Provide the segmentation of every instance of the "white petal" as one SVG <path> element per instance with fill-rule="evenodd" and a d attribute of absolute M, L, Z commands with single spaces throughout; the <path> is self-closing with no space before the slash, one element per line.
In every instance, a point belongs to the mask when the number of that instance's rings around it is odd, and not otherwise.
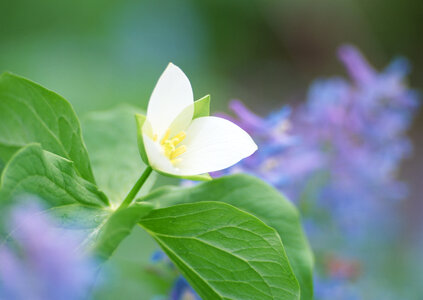
<path fill-rule="evenodd" d="M 170 125 L 181 112 L 184 111 L 183 118 L 177 122 L 185 129 L 192 119 L 194 108 L 193 103 L 194 101 L 192 88 L 188 79 L 181 69 L 171 63 L 170 63 L 159 79 L 150 98 L 147 111 L 147 118 L 151 124 L 154 132 L 160 139 Z"/>
<path fill-rule="evenodd" d="M 150 164 L 152 168 L 162 172 L 177 175 L 179 174 L 179 170 L 174 167 L 170 161 L 161 151 L 160 145 L 152 140 L 147 134 L 143 134 L 143 140 L 146 153 Z"/>
<path fill-rule="evenodd" d="M 249 135 L 245 131 L 235 124 L 225 119 L 216 117 L 203 117 L 193 120 L 186 133 L 186 138 L 183 143 L 187 147 L 187 151 L 178 157 L 182 160 L 177 166 L 179 168 L 181 175 L 194 175 L 206 173 L 223 169 L 232 166 L 242 159 L 251 155 L 257 150 L 257 146 Z"/>

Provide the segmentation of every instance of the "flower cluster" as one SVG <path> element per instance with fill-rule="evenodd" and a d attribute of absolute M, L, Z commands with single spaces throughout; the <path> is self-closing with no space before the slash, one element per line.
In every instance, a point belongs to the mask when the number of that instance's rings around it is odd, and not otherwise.
<path fill-rule="evenodd" d="M 10 299 L 23 300 L 29 299 L 40 300 L 67 299 L 71 300 L 85 299 L 95 274 L 94 263 L 91 258 L 77 254 L 75 250 L 77 246 L 77 239 L 57 229 L 53 220 L 41 212 L 37 205 L 16 206 L 12 211 L 10 221 L 7 225 L 11 233 L 6 242 L 0 246 L 0 299 Z"/>
<path fill-rule="evenodd" d="M 358 50 L 350 45 L 339 48 L 339 58 L 345 66 L 351 79 L 347 80 L 339 77 L 315 81 L 310 88 L 305 102 L 291 109 L 285 107 L 263 119 L 250 111 L 239 101 L 234 101 L 229 105 L 235 117 L 227 116 L 250 134 L 257 141 L 260 150 L 251 157 L 216 175 L 245 172 L 258 176 L 273 185 L 297 204 L 304 216 L 304 225 L 314 249 L 318 263 L 316 278 L 316 298 L 321 299 L 359 299 L 359 294 L 356 286 L 350 285 L 360 273 L 360 262 L 363 258 L 362 245 L 372 243 L 375 249 L 393 238 L 397 230 L 396 204 L 407 195 L 407 186 L 396 178 L 402 160 L 410 154 L 412 145 L 406 134 L 418 106 L 418 95 L 407 87 L 404 80 L 410 68 L 404 59 L 397 59 L 379 74 L 364 58 Z M 321 258 L 335 251 L 348 258 L 329 260 Z"/>
<path fill-rule="evenodd" d="M 294 202 L 298 203 L 309 194 L 317 195 L 319 206 L 333 212 L 333 216 L 338 225 L 344 228 L 357 230 L 357 224 L 367 227 L 366 221 L 386 213 L 387 201 L 395 201 L 406 196 L 406 186 L 395 178 L 402 159 L 410 155 L 411 145 L 406 133 L 418 105 L 416 93 L 403 83 L 409 68 L 407 62 L 402 59 L 396 60 L 381 73 L 377 73 L 353 46 L 344 46 L 339 49 L 339 57 L 346 67 L 352 81 L 339 78 L 333 78 L 314 82 L 310 88 L 306 102 L 294 108 L 289 117 L 289 109 L 285 108 L 263 119 L 253 114 L 239 101 L 232 102 L 230 107 L 236 116 L 235 121 L 258 141 L 260 151 L 225 172 L 231 173 L 240 171 L 253 173 L 267 181 L 288 195 Z"/>

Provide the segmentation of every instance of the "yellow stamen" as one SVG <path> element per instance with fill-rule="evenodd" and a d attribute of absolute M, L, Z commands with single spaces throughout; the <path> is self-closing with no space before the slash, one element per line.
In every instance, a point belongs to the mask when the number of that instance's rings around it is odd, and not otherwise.
<path fill-rule="evenodd" d="M 167 130 L 160 143 L 163 145 L 168 139 L 170 134 L 170 129 L 167 129 Z"/>
<path fill-rule="evenodd" d="M 182 131 L 176 135 L 176 136 L 172 138 L 172 142 L 175 146 L 184 140 L 186 136 L 186 133 L 183 131 Z"/>
<path fill-rule="evenodd" d="M 177 158 L 176 159 L 172 159 L 171 162 L 173 165 L 180 163 L 182 160 L 183 159 Z"/>
<path fill-rule="evenodd" d="M 185 145 L 183 145 L 177 148 L 171 153 L 170 158 L 171 160 L 177 157 L 186 152 L 187 149 Z"/>
<path fill-rule="evenodd" d="M 163 137 L 160 142 L 161 145 L 163 150 L 163 154 L 170 160 L 172 164 L 176 164 L 180 162 L 181 160 L 180 158 L 176 158 L 187 151 L 187 147 L 184 145 L 177 147 L 176 146 L 182 142 L 185 138 L 187 134 L 183 131 L 182 131 L 177 134 L 172 138 L 170 138 L 170 134 L 171 132 L 169 128 L 165 133 Z"/>
<path fill-rule="evenodd" d="M 162 146 L 164 150 L 165 156 L 168 156 L 166 157 L 170 158 L 172 154 L 175 150 L 175 146 L 168 140 L 167 141 L 166 140 Z"/>

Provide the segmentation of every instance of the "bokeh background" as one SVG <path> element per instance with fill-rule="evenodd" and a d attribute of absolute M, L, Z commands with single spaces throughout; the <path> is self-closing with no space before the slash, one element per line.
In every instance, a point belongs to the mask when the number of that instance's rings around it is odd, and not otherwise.
<path fill-rule="evenodd" d="M 336 56 L 337 48 L 344 43 L 355 44 L 376 68 L 382 69 L 398 54 L 409 59 L 412 69 L 408 84 L 419 91 L 423 85 L 423 2 L 419 0 L 343 0 L 291 0 L 243 1 L 239 0 L 177 1 L 166 0 L 150 1 L 82 0 L 66 1 L 0 0 L 0 72 L 9 71 L 29 78 L 59 93 L 72 103 L 78 115 L 82 116 L 90 111 L 108 109 L 120 103 L 131 103 L 145 108 L 150 94 L 157 79 L 168 63 L 172 62 L 181 67 L 191 80 L 196 98 L 212 94 L 212 112 L 227 111 L 228 100 L 240 99 L 253 111 L 263 116 L 287 104 L 301 103 L 305 98 L 309 85 L 317 78 L 347 74 Z M 375 273 L 375 277 L 396 273 L 395 280 L 383 285 L 394 298 L 397 293 L 411 299 L 423 299 L 423 293 L 420 286 L 423 275 L 421 260 L 423 219 L 422 183 L 423 161 L 420 156 L 423 152 L 423 113 L 418 113 L 409 132 L 414 146 L 413 156 L 402 164 L 400 175 L 409 185 L 409 195 L 399 204 L 401 232 L 391 246 L 400 249 L 400 264 L 387 265 L 385 272 Z M 109 265 L 116 280 L 98 291 L 98 297 L 103 298 L 126 294 L 127 299 L 140 299 L 140 289 L 146 298 L 169 287 L 168 275 L 161 274 L 157 280 L 157 270 L 148 269 L 149 255 L 156 249 L 154 243 L 147 241 L 139 253 L 133 253 L 131 246 L 138 239 L 147 240 L 136 231 L 129 241 L 125 242 Z M 372 291 L 360 290 L 362 299 L 376 299 Z M 129 272 L 117 272 L 113 263 L 126 266 Z M 127 277 L 124 285 L 117 278 Z M 360 266 L 361 273 L 366 271 L 366 266 Z M 141 290 L 139 283 L 142 279 L 144 283 Z M 111 279 L 105 275 L 104 281 Z"/>

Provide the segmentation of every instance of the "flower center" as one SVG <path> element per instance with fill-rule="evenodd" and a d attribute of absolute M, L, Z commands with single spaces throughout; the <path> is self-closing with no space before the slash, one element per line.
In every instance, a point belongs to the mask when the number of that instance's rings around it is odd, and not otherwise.
<path fill-rule="evenodd" d="M 181 159 L 177 157 L 186 152 L 187 149 L 185 145 L 182 145 L 178 147 L 176 146 L 180 143 L 185 139 L 186 135 L 187 134 L 183 131 L 182 131 L 175 135 L 174 137 L 170 138 L 170 129 L 168 129 L 163 137 L 160 142 L 160 146 L 161 145 L 164 152 L 164 155 L 170 160 L 172 164 L 176 164 L 180 162 L 182 160 Z"/>

